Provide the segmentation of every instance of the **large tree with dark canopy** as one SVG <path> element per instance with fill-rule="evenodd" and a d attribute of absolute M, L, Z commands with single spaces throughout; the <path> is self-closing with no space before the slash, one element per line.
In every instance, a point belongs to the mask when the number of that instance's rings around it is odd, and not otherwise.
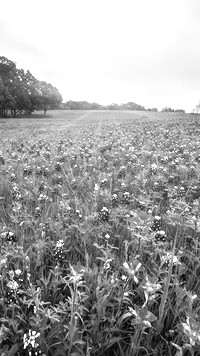
<path fill-rule="evenodd" d="M 2 56 L 0 59 L 0 117 L 5 117 L 9 114 L 11 116 L 16 117 L 23 114 L 30 115 L 35 110 L 44 110 L 45 115 L 48 109 L 53 109 L 58 108 L 62 101 L 62 97 L 57 88 L 46 82 L 37 80 L 29 71 L 25 71 L 17 68 L 15 63 L 7 58 Z"/>

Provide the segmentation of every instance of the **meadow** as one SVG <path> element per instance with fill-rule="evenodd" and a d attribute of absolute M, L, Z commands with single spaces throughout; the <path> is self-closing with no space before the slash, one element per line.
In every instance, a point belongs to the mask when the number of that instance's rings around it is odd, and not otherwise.
<path fill-rule="evenodd" d="M 200 356 L 200 116 L 188 114 L 121 111 L 49 111 L 45 118 L 38 112 L 30 119 L 0 119 L 0 338 L 0 355 L 5 356 L 132 356 Z"/>

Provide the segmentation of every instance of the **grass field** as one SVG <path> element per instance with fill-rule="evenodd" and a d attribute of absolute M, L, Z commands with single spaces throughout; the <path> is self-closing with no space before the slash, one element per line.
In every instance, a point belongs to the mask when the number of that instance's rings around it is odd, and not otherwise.
<path fill-rule="evenodd" d="M 35 113 L 31 119 L 0 119 L 0 331 L 0 355 L 7 356 L 39 355 L 48 356 L 146 356 L 200 356 L 200 126 L 199 115 L 167 113 L 104 111 L 49 111 L 45 119 L 41 113 Z"/>
<path fill-rule="evenodd" d="M 33 114 L 31 120 L 30 118 L 16 119 L 0 119 L 0 130 L 15 129 L 44 129 L 60 129 L 67 128 L 70 126 L 81 126 L 91 124 L 103 124 L 116 123 L 123 122 L 142 121 L 146 120 L 151 121 L 159 120 L 164 121 L 176 118 L 177 119 L 184 117 L 189 119 L 191 118 L 191 114 L 165 113 L 142 111 L 92 111 L 70 110 L 55 110 L 51 111 L 48 111 L 46 117 L 44 117 L 43 112 L 38 112 Z"/>

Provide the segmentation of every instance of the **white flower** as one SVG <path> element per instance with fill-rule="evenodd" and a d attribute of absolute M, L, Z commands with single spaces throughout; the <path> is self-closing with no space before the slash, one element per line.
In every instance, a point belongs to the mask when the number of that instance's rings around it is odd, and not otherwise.
<path fill-rule="evenodd" d="M 7 287 L 11 289 L 12 290 L 17 290 L 19 286 L 17 282 L 13 280 L 11 281 L 9 281 L 7 285 Z"/>
<path fill-rule="evenodd" d="M 64 242 L 62 238 L 61 240 L 59 240 L 56 244 L 56 248 L 62 248 L 64 246 Z"/>
<path fill-rule="evenodd" d="M 96 183 L 94 189 L 96 191 L 100 190 L 99 189 L 99 187 Z"/>
<path fill-rule="evenodd" d="M 154 162 L 152 165 L 151 163 L 151 168 L 152 170 L 156 170 L 157 168 L 157 166 Z"/>
<path fill-rule="evenodd" d="M 15 274 L 18 276 L 23 272 L 19 269 L 17 269 L 16 271 L 15 269 Z"/>
<path fill-rule="evenodd" d="M 7 264 L 7 258 L 5 258 L 1 260 L 0 263 L 0 267 L 2 267 L 2 266 Z"/>
<path fill-rule="evenodd" d="M 126 261 L 123 263 L 123 266 L 126 271 L 129 275 L 129 276 L 133 277 L 134 281 L 138 284 L 139 282 L 138 277 L 137 279 L 136 275 L 139 271 L 142 265 L 138 260 L 134 260 L 133 262 L 130 262 L 130 266 Z"/>
<path fill-rule="evenodd" d="M 40 345 L 35 341 L 40 335 L 40 333 L 35 331 L 29 330 L 29 333 L 28 334 L 24 334 L 23 338 L 24 348 L 25 349 L 30 345 L 34 348 Z"/>

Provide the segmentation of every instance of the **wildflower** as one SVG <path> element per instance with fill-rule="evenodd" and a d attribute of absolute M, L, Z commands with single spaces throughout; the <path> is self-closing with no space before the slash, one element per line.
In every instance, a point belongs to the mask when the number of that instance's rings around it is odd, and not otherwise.
<path fill-rule="evenodd" d="M 97 192 L 99 190 L 99 186 L 96 184 L 95 183 L 94 191 Z"/>
<path fill-rule="evenodd" d="M 157 215 L 154 217 L 154 219 L 153 224 L 151 228 L 152 228 L 153 231 L 156 231 L 161 230 L 161 223 L 162 225 L 161 217 Z"/>
<path fill-rule="evenodd" d="M 132 260 L 134 261 L 129 263 L 129 264 L 126 262 L 123 263 L 123 266 L 125 270 L 129 275 L 129 276 L 133 278 L 136 284 L 137 283 L 138 285 L 139 281 L 136 275 L 140 270 L 142 265 L 138 260 Z"/>
<path fill-rule="evenodd" d="M 40 207 L 36 207 L 35 209 L 35 213 L 36 217 L 42 216 L 41 215 L 41 211 Z"/>
<path fill-rule="evenodd" d="M 39 199 L 38 197 L 38 201 L 43 202 L 44 202 L 49 198 L 44 194 L 40 194 Z"/>
<path fill-rule="evenodd" d="M 41 233 L 41 237 L 44 238 L 45 238 L 46 234 L 45 231 L 42 231 Z"/>
<path fill-rule="evenodd" d="M 118 178 L 122 178 L 126 176 L 126 167 L 124 166 L 122 166 L 119 171 L 118 174 Z"/>
<path fill-rule="evenodd" d="M 131 197 L 129 192 L 124 192 L 122 197 L 121 202 L 123 204 L 128 204 L 126 205 L 130 204 L 131 200 Z"/>
<path fill-rule="evenodd" d="M 152 164 L 151 165 L 151 169 L 153 173 L 155 173 L 157 169 L 157 165 L 154 163 Z"/>
<path fill-rule="evenodd" d="M 112 258 L 108 259 L 107 259 L 104 264 L 104 269 L 110 269 L 110 262 L 114 259 Z"/>
<path fill-rule="evenodd" d="M 161 231 L 157 231 L 155 235 L 155 240 L 158 241 L 165 242 L 166 240 L 166 234 L 164 230 L 159 230 Z"/>
<path fill-rule="evenodd" d="M 8 282 L 7 287 L 13 291 L 16 291 L 19 287 L 18 283 L 16 281 L 12 280 Z"/>
<path fill-rule="evenodd" d="M 83 217 L 80 211 L 80 210 L 77 209 L 76 211 L 76 215 L 79 216 L 77 217 L 81 219 Z"/>
<path fill-rule="evenodd" d="M 9 270 L 9 275 L 12 280 L 14 277 L 14 271 L 12 269 L 10 272 Z"/>
<path fill-rule="evenodd" d="M 146 276 L 145 279 L 140 286 L 144 291 L 145 296 L 145 300 L 144 307 L 148 301 L 148 300 L 153 299 L 156 297 L 156 292 L 160 290 L 162 288 L 161 284 L 157 283 L 157 278 L 151 278 L 150 276 Z"/>
<path fill-rule="evenodd" d="M 7 233 L 6 231 L 5 237 L 5 241 L 11 243 L 13 243 L 17 241 L 17 239 L 15 233 L 14 233 L 10 231 L 8 231 Z"/>
<path fill-rule="evenodd" d="M 15 174 L 13 173 L 12 173 L 10 178 L 13 183 L 17 178 Z"/>
<path fill-rule="evenodd" d="M 61 163 L 60 162 L 56 162 L 55 167 L 56 172 L 57 171 L 61 171 L 62 167 Z"/>
<path fill-rule="evenodd" d="M 181 197 L 185 195 L 185 188 L 184 187 L 180 187 L 179 193 Z"/>
<path fill-rule="evenodd" d="M 7 260 L 8 262 L 7 258 L 4 258 L 0 260 L 0 268 L 7 265 Z"/>
<path fill-rule="evenodd" d="M 99 213 L 99 218 L 103 221 L 108 221 L 110 216 L 110 212 L 107 207 L 103 207 Z"/>
<path fill-rule="evenodd" d="M 165 252 L 167 253 L 163 256 L 162 256 L 161 260 L 164 264 L 165 263 L 169 264 L 171 262 L 172 254 L 171 252 Z M 173 258 L 173 264 L 177 265 L 181 265 L 181 263 L 178 258 L 178 257 L 174 255 Z"/>
<path fill-rule="evenodd" d="M 40 355 L 41 353 L 41 351 L 39 349 L 39 345 L 36 341 L 36 340 L 40 335 L 40 333 L 33 330 L 29 330 L 29 332 L 25 334 L 24 333 L 23 339 L 24 349 L 28 349 L 29 356 L 30 355 L 32 355 L 32 350 L 35 351 L 35 355 Z"/>
<path fill-rule="evenodd" d="M 190 309 L 192 309 L 192 306 L 194 301 L 197 297 L 197 294 L 192 294 L 192 292 L 191 291 L 187 291 L 187 297 L 189 301 Z"/>
<path fill-rule="evenodd" d="M 35 170 L 35 174 L 37 175 L 41 175 L 42 173 L 42 168 L 38 166 L 37 166 Z"/>
<path fill-rule="evenodd" d="M 105 188 L 109 186 L 109 182 L 108 182 L 107 178 L 105 178 L 101 180 L 100 183 L 100 187 Z"/>
<path fill-rule="evenodd" d="M 198 344 L 200 344 L 200 323 L 196 322 L 192 317 L 189 316 L 188 315 L 185 323 L 181 323 L 183 333 L 188 337 L 192 346 L 195 346 L 196 342 Z"/>
<path fill-rule="evenodd" d="M 20 269 L 16 269 L 18 270 L 15 270 L 15 274 L 18 276 L 22 274 L 22 271 Z"/>
<path fill-rule="evenodd" d="M 155 321 L 158 318 L 148 310 L 147 306 L 140 307 L 136 305 L 134 305 L 135 310 L 131 307 L 129 307 L 129 312 L 124 315 L 127 317 L 135 316 L 135 317 L 131 322 L 132 325 L 138 325 L 142 327 L 144 329 L 148 327 L 151 327 L 151 322 Z"/>
<path fill-rule="evenodd" d="M 122 190 L 126 189 L 126 185 L 123 181 L 121 184 L 121 186 Z"/>
<path fill-rule="evenodd" d="M 137 207 L 143 211 L 143 209 L 144 211 L 146 206 L 145 202 L 141 201 L 138 201 L 137 206 Z"/>
<path fill-rule="evenodd" d="M 56 246 L 56 248 L 62 248 L 64 246 L 64 242 L 62 238 L 61 240 L 57 241 Z"/>
<path fill-rule="evenodd" d="M 71 188 L 73 189 L 77 189 L 77 187 L 78 185 L 76 180 L 74 178 L 71 182 Z"/>
<path fill-rule="evenodd" d="M 152 278 L 148 276 L 146 276 L 144 281 L 142 282 L 141 286 L 146 292 L 147 293 L 150 295 L 150 294 L 154 294 L 163 287 L 160 285 L 162 284 L 156 283 L 157 282 L 157 278 Z"/>
<path fill-rule="evenodd" d="M 117 207 L 118 205 L 118 198 L 117 194 L 113 194 L 112 197 L 112 205 L 113 207 Z"/>

